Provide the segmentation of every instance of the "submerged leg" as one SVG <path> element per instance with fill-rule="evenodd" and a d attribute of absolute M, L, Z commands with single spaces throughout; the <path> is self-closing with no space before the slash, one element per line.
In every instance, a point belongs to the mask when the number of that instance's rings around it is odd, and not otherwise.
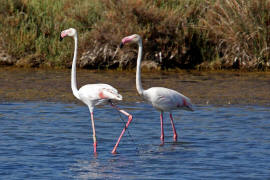
<path fill-rule="evenodd" d="M 116 152 L 116 150 L 118 146 L 123 135 L 128 127 L 132 120 L 132 115 L 131 115 L 125 111 L 121 109 L 120 109 L 115 105 L 112 103 L 111 102 L 111 106 L 120 112 L 128 117 L 128 120 L 119 137 L 116 144 L 115 145 L 112 151 L 113 154 L 117 153 Z"/>
<path fill-rule="evenodd" d="M 96 148 L 97 150 L 97 142 L 96 137 L 95 126 L 94 122 L 93 109 L 89 108 L 90 109 L 91 119 L 93 134 L 93 143 L 94 153 L 96 154 L 97 153 Z"/>
<path fill-rule="evenodd" d="M 177 134 L 173 120 L 172 114 L 170 112 L 170 117 L 173 131 L 174 135 L 173 137 L 175 142 L 177 142 Z"/>
<path fill-rule="evenodd" d="M 162 144 L 164 144 L 164 134 L 163 121 L 163 112 L 161 112 L 160 115 L 161 131 L 161 134 L 160 139 Z"/>

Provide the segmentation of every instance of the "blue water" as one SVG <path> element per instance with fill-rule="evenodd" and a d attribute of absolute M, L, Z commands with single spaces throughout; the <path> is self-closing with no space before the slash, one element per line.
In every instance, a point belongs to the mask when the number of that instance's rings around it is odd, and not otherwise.
<path fill-rule="evenodd" d="M 142 103 L 121 104 L 120 107 L 125 109 L 133 115 L 134 119 L 118 147 L 118 154 L 114 155 L 110 153 L 123 127 L 123 123 L 120 118 L 118 113 L 109 106 L 102 106 L 95 109 L 95 117 L 98 145 L 98 156 L 93 156 L 92 137 L 88 108 L 80 104 L 68 104 L 41 102 L 23 102 L 15 103 L 0 103 L 0 179 L 270 179 L 270 114 L 269 107 L 251 106 L 227 106 L 223 107 L 211 106 L 197 106 L 195 112 L 178 111 L 174 113 L 175 123 L 179 138 L 178 143 L 173 143 L 172 131 L 168 115 L 165 115 L 165 144 L 160 146 L 160 127 L 159 114 L 149 105 Z M 127 117 L 122 117 L 125 121 Z"/>

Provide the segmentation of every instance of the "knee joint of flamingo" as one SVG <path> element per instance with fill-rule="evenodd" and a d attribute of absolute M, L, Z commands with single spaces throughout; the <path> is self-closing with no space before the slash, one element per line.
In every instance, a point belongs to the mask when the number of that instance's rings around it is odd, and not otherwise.
<path fill-rule="evenodd" d="M 93 135 L 93 142 L 96 143 L 96 137 L 97 136 Z"/>
<path fill-rule="evenodd" d="M 133 118 L 133 116 L 131 115 L 130 116 L 129 114 L 128 119 L 130 122 Z"/>

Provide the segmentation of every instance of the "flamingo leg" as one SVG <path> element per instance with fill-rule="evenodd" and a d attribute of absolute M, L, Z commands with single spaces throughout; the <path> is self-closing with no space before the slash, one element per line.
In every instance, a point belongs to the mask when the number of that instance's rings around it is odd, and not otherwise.
<path fill-rule="evenodd" d="M 170 114 L 171 123 L 174 135 L 173 137 L 175 142 L 177 142 L 177 134 L 173 120 L 173 117 L 171 113 Z"/>
<path fill-rule="evenodd" d="M 119 144 L 121 139 L 125 132 L 132 120 L 132 115 L 131 115 L 125 111 L 119 108 L 111 102 L 111 106 L 120 112 L 128 117 L 128 120 L 119 137 L 112 151 L 113 154 L 116 154 L 116 150 Z"/>
<path fill-rule="evenodd" d="M 160 139 L 163 145 L 164 143 L 164 134 L 163 121 L 163 112 L 161 112 L 160 115 L 161 131 L 161 134 Z"/>
<path fill-rule="evenodd" d="M 95 127 L 94 120 L 93 111 L 90 111 L 91 116 L 91 120 L 93 133 L 93 142 L 94 154 L 98 153 L 97 152 L 96 150 L 97 148 L 97 143 L 96 136 Z"/>

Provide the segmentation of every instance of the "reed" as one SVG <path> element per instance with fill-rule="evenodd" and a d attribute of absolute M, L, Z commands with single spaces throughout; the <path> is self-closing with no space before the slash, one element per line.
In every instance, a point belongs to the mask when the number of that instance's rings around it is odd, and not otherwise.
<path fill-rule="evenodd" d="M 237 68 L 265 68 L 269 67 L 269 52 L 268 48 L 270 41 L 269 35 L 270 15 L 269 9 L 270 7 L 270 0 L 218 0 L 211 6 L 205 15 L 205 17 L 201 19 L 201 23 L 209 30 L 209 36 L 216 45 L 217 43 L 216 50 L 219 54 L 219 58 L 225 66 L 233 66 Z"/>
<path fill-rule="evenodd" d="M 60 44 L 58 40 L 60 31 L 70 27 L 78 29 L 80 42 L 79 55 L 92 49 L 106 47 L 111 51 L 115 51 L 122 37 L 134 33 L 140 34 L 144 40 L 144 59 L 154 61 L 161 67 L 165 69 L 170 68 L 220 68 L 249 68 L 266 69 L 270 66 L 269 59 L 269 48 L 270 0 L 153 0 L 63 0 L 59 1 L 49 0 L 2 0 L 0 8 L 0 32 L 5 42 L 7 51 L 20 62 L 38 61 L 34 66 L 69 66 L 72 54 L 71 45 L 67 43 Z M 116 54 L 116 57 L 108 57 L 108 61 L 114 58 L 119 62 L 118 68 L 126 69 L 135 67 L 136 52 L 132 46 Z M 104 64 L 109 63 L 99 60 Z M 97 64 L 97 68 L 102 67 Z"/>
<path fill-rule="evenodd" d="M 98 0 L 76 0 L 78 1 L 66 0 L 57 1 L 51 0 L 3 0 L 3 5 L 0 9 L 0 18 L 1 22 L 0 31 L 7 44 L 7 49 L 10 54 L 19 60 L 21 60 L 34 56 L 39 63 L 37 64 L 45 64 L 49 66 L 65 66 L 67 63 L 66 58 L 71 56 L 69 49 L 69 45 L 59 43 L 59 34 L 64 28 L 75 27 L 83 33 L 90 29 L 93 24 L 100 19 L 100 14 L 102 11 Z"/>

